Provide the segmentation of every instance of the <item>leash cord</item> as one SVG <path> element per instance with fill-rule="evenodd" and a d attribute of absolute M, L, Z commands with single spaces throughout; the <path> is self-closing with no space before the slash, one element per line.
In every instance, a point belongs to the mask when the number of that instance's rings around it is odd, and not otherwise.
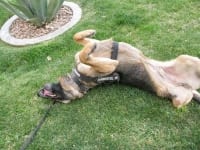
<path fill-rule="evenodd" d="M 55 100 L 48 108 L 41 119 L 40 120 L 36 127 L 35 127 L 33 131 L 31 131 L 27 138 L 25 140 L 23 144 L 20 149 L 21 150 L 25 150 L 33 141 L 33 140 L 37 133 L 38 132 L 45 121 L 50 111 L 53 107 L 56 102 Z"/>

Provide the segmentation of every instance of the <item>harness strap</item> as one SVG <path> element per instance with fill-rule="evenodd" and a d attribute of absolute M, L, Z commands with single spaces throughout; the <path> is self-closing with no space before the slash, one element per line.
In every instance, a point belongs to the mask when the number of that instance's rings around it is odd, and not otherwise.
<path fill-rule="evenodd" d="M 92 49 L 88 55 L 91 55 L 89 54 L 93 53 L 97 46 L 97 44 L 95 43 Z"/>
<path fill-rule="evenodd" d="M 91 82 L 99 84 L 104 83 L 104 82 L 111 83 L 116 81 L 119 82 L 120 78 L 119 74 L 116 72 L 115 72 L 111 74 L 106 76 L 102 76 L 94 77 L 87 76 L 81 73 L 76 69 L 73 69 L 71 75 L 72 80 L 79 86 L 81 92 L 84 93 L 88 91 L 89 89 L 90 88 L 86 86 L 83 82 L 91 83 L 89 82 Z"/>
<path fill-rule="evenodd" d="M 117 60 L 118 55 L 119 43 L 114 41 L 113 42 L 112 46 L 111 59 L 116 60 Z"/>
<path fill-rule="evenodd" d="M 118 73 L 116 72 L 115 72 L 111 74 L 106 76 L 100 77 L 98 77 L 97 82 L 97 83 L 101 84 L 99 83 L 105 83 L 103 82 L 110 83 L 115 82 L 115 81 L 119 82 L 120 81 L 120 77 Z"/>
<path fill-rule="evenodd" d="M 79 86 L 81 92 L 84 93 L 88 91 L 89 89 L 89 87 L 86 87 L 80 80 L 84 81 L 85 82 L 92 82 L 90 81 L 95 82 L 96 80 L 94 78 L 86 76 L 85 75 L 80 73 L 77 69 L 73 69 L 71 75 L 72 80 Z"/>

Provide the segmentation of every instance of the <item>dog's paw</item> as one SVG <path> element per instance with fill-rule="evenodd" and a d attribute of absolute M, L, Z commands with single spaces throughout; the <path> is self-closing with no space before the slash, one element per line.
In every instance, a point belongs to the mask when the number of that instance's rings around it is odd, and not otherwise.
<path fill-rule="evenodd" d="M 58 101 L 65 104 L 67 104 L 71 102 L 71 100 L 61 100 L 63 101 Z"/>
<path fill-rule="evenodd" d="M 86 37 L 92 37 L 96 34 L 96 30 L 92 29 L 87 30 L 85 32 L 87 33 Z"/>

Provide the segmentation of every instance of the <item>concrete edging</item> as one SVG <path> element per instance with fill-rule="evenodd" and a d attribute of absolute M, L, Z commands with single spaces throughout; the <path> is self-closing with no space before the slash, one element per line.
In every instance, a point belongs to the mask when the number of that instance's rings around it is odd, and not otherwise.
<path fill-rule="evenodd" d="M 9 30 L 10 27 L 14 20 L 16 20 L 18 17 L 15 15 L 5 22 L 5 24 L 1 27 L 0 34 L 0 39 L 5 42 L 11 45 L 18 46 L 22 46 L 34 44 L 49 40 L 54 38 L 58 36 L 59 35 L 63 34 L 64 32 L 68 30 L 73 26 L 81 19 L 82 11 L 80 7 L 76 4 L 72 2 L 66 2 L 66 1 L 62 4 L 68 6 L 72 9 L 73 13 L 72 19 L 66 24 L 55 31 L 47 34 L 46 35 L 35 38 L 29 39 L 18 39 L 10 35 Z"/>

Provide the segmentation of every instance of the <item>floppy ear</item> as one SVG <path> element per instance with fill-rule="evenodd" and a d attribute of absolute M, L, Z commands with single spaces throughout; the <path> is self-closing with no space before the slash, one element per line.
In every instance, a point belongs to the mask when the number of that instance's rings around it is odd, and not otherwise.
<path fill-rule="evenodd" d="M 89 65 L 95 70 L 98 72 L 103 73 L 104 73 L 108 74 L 113 72 L 116 68 L 119 62 L 116 60 L 111 59 L 109 58 L 103 57 L 99 57 L 93 56 L 91 55 L 95 48 L 95 43 L 88 43 L 80 52 L 79 54 L 79 58 L 82 63 Z"/>

